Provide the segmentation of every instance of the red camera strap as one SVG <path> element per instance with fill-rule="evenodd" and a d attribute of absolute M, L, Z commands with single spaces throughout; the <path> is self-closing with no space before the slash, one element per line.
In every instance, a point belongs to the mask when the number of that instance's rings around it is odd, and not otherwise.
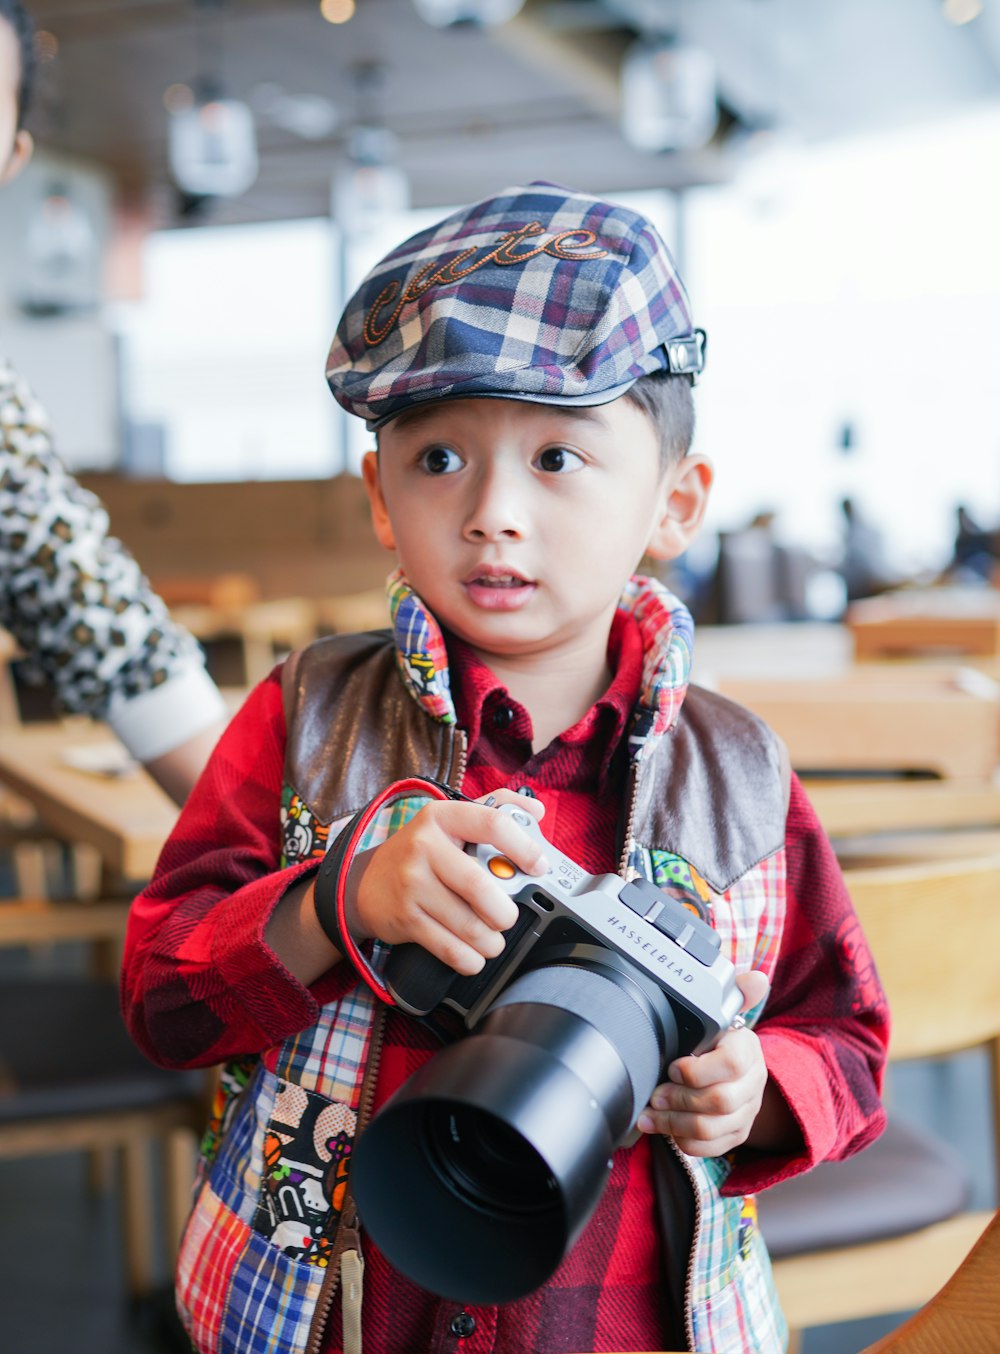
<path fill-rule="evenodd" d="M 327 852 L 314 884 L 314 900 L 317 917 L 324 931 L 374 994 L 385 1003 L 395 1005 L 393 997 L 350 933 L 346 915 L 346 886 L 352 862 L 364 835 L 381 810 L 399 799 L 415 795 L 436 800 L 466 799 L 461 793 L 439 782 L 423 777 L 411 777 L 391 783 L 349 821 Z"/>

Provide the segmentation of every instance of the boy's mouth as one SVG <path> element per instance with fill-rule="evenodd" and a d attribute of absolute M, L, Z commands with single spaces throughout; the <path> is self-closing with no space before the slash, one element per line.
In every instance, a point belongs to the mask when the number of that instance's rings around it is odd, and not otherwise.
<path fill-rule="evenodd" d="M 468 595 L 475 604 L 487 610 L 513 610 L 525 604 L 535 590 L 536 584 L 516 571 L 505 567 L 488 566 L 475 569 L 467 575 L 463 582 Z"/>

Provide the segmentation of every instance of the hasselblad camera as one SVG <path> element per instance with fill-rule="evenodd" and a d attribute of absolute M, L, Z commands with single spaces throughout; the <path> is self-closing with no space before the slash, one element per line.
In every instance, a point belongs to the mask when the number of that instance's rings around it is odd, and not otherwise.
<path fill-rule="evenodd" d="M 470 844 L 466 849 L 516 903 L 518 911 L 502 952 L 473 977 L 459 975 L 415 943 L 392 948 L 384 980 L 397 1005 L 450 1040 L 390 1098 L 361 1135 L 352 1158 L 351 1179 L 362 1222 L 391 1263 L 427 1290 L 461 1301 L 490 1304 L 514 1300 L 543 1284 L 572 1247 L 600 1199 L 616 1149 L 632 1140 L 637 1118 L 675 1057 L 707 1051 L 734 1023 L 743 1004 L 732 964 L 721 952 L 719 935 L 702 918 L 647 880 L 589 874 L 545 839 L 534 817 L 515 803 L 498 807 L 542 847 L 550 867 L 543 876 L 527 876 L 491 844 Z"/>

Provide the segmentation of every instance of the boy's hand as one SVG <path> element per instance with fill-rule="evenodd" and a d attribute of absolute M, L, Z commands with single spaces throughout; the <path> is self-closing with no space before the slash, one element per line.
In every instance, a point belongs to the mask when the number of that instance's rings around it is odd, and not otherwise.
<path fill-rule="evenodd" d="M 769 1077 L 759 1041 L 752 1029 L 745 1027 L 726 1031 L 713 1050 L 676 1059 L 668 1069 L 669 1081 L 654 1089 L 649 1107 L 640 1115 L 637 1125 L 641 1131 L 672 1136 L 680 1149 L 691 1156 L 718 1157 L 747 1141 L 760 1111 Z M 743 1011 L 753 1008 L 768 994 L 768 980 L 761 971 L 753 971 L 735 978 L 744 998 Z"/>
<path fill-rule="evenodd" d="M 463 848 L 468 842 L 492 844 L 526 874 L 542 874 L 547 867 L 535 841 L 507 815 L 496 813 L 499 804 L 514 802 L 540 820 L 545 809 L 539 800 L 501 789 L 474 803 L 459 801 L 432 801 L 381 845 L 356 857 L 348 882 L 347 908 L 352 934 L 358 938 L 375 937 L 394 944 L 414 941 L 462 975 L 479 973 L 487 959 L 501 954 L 505 943 L 502 931 L 515 924 L 517 905 Z"/>

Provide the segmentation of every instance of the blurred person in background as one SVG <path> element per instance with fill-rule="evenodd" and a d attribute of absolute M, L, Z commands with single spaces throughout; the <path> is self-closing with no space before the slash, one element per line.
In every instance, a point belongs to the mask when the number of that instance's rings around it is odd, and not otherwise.
<path fill-rule="evenodd" d="M 224 726 L 227 711 L 193 638 L 174 623 L 129 552 L 108 533 L 108 516 L 98 499 L 75 482 L 54 452 L 44 412 L 12 366 L 0 354 L 0 620 L 25 652 L 28 679 L 51 681 L 61 708 L 105 720 L 133 755 L 176 802 L 183 803 Z M 23 125 L 30 97 L 35 62 L 32 24 L 20 0 L 0 0 L 0 189 L 23 169 L 32 155 L 32 138 Z"/>
<path fill-rule="evenodd" d="M 882 534 L 859 511 L 855 501 L 849 497 L 844 497 L 839 504 L 843 521 L 842 530 L 842 555 L 838 566 L 845 583 L 847 601 L 851 602 L 883 592 L 899 580 L 893 578 L 885 558 Z"/>
<path fill-rule="evenodd" d="M 983 527 L 963 503 L 956 506 L 954 543 L 952 558 L 945 572 L 946 581 L 957 584 L 965 583 L 975 585 L 991 582 L 997 575 L 998 560 L 1000 556 L 1000 532 Z"/>

